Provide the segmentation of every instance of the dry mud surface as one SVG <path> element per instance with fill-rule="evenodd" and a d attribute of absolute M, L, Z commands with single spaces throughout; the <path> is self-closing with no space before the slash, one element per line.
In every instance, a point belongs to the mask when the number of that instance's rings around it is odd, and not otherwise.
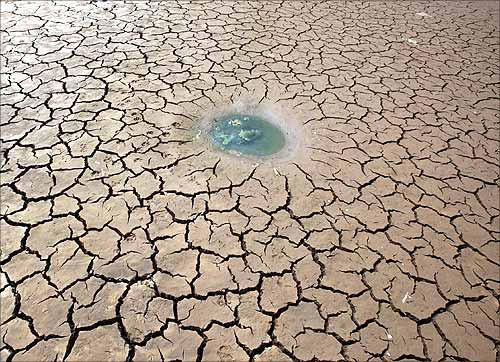
<path fill-rule="evenodd" d="M 355 3 L 295 1 L 279 2 L 56 2 L 1 2 L 2 77 L 1 140 L 1 359 L 6 361 L 241 360 L 498 360 L 499 342 L 499 67 L 498 2 L 391 2 Z M 195 132 L 198 123 L 231 102 L 259 102 L 273 111 L 301 140 L 288 158 L 257 160 L 226 156 L 207 147 Z"/>

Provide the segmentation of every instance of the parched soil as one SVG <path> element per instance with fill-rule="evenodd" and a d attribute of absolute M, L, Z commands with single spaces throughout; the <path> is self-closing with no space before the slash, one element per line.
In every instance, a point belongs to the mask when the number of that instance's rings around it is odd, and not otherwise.
<path fill-rule="evenodd" d="M 0 360 L 17 361 L 306 360 L 452 360 L 499 361 L 500 228 L 499 163 L 499 2 L 412 2 L 343 2 L 339 1 L 232 1 L 99 2 L 77 1 L 1 1 L 1 168 L 0 261 L 1 279 Z M 196 132 L 199 122 L 223 107 L 235 103 L 259 103 L 277 114 L 299 140 L 290 157 L 260 160 L 224 154 L 206 145 Z"/>

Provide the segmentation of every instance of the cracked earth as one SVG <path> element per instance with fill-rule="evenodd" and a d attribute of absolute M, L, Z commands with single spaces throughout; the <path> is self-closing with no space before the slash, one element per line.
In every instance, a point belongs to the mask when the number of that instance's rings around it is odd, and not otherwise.
<path fill-rule="evenodd" d="M 389 2 L 357 3 L 289 1 L 285 2 L 40 2 L 1 2 L 1 261 L 1 359 L 6 361 L 285 360 L 498 360 L 499 342 L 499 65 L 498 2 Z M 247 99 L 267 104 L 300 128 L 301 148 L 289 159 L 257 160 L 225 155 L 207 147 L 194 135 L 198 122 L 219 106 Z"/>

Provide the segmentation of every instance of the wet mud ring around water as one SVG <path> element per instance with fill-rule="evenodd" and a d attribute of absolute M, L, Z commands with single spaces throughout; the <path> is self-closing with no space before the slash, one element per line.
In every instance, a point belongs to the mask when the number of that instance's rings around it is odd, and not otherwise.
<path fill-rule="evenodd" d="M 232 103 L 209 108 L 201 115 L 190 115 L 190 119 L 195 119 L 192 130 L 194 145 L 209 152 L 214 153 L 223 158 L 228 156 L 236 162 L 241 163 L 246 167 L 250 164 L 257 164 L 276 165 L 289 163 L 301 153 L 306 153 L 308 149 L 307 143 L 311 141 L 311 132 L 304 125 L 297 113 L 293 114 L 276 103 L 262 102 L 258 103 L 251 100 L 238 100 Z"/>

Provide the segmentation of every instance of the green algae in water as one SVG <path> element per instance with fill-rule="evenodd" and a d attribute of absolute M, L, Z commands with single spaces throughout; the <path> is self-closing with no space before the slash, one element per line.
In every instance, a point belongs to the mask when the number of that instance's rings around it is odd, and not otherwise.
<path fill-rule="evenodd" d="M 232 151 L 247 155 L 258 156 L 267 156 L 279 152 L 284 146 L 286 142 L 283 132 L 277 127 L 271 123 L 257 116 L 241 114 L 235 114 L 216 121 L 215 125 L 210 131 L 210 137 L 213 144 L 217 147 L 223 150 Z"/>

